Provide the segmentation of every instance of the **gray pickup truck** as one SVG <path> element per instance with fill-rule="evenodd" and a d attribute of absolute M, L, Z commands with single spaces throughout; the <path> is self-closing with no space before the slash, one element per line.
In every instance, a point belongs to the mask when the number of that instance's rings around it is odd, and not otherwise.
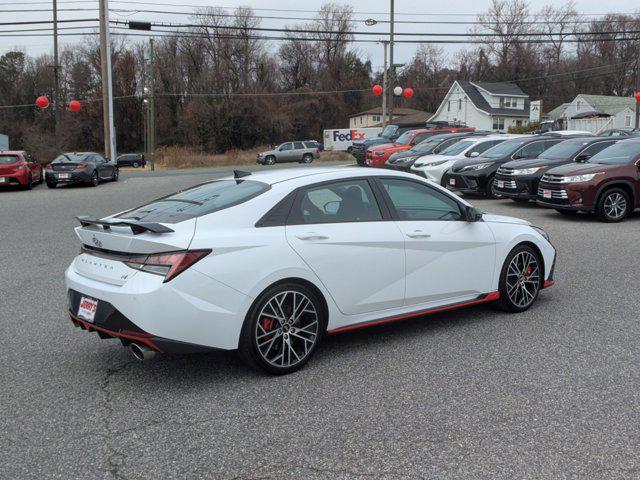
<path fill-rule="evenodd" d="M 294 141 L 296 142 L 286 142 L 271 150 L 259 153 L 257 156 L 257 163 L 265 165 L 272 165 L 276 163 L 293 162 L 306 163 L 310 163 L 315 159 L 320 157 L 319 148 L 312 142 Z"/>

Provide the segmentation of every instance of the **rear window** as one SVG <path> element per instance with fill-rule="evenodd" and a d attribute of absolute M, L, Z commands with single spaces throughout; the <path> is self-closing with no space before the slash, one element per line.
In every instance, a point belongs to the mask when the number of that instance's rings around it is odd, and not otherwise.
<path fill-rule="evenodd" d="M 16 163 L 19 161 L 19 157 L 15 155 L 0 155 L 0 165 L 6 165 Z"/>
<path fill-rule="evenodd" d="M 72 163 L 84 161 L 87 161 L 89 156 L 85 154 L 77 154 L 69 153 L 60 155 L 54 159 L 51 163 L 67 163 L 71 162 Z"/>
<path fill-rule="evenodd" d="M 129 219 L 147 222 L 176 223 L 205 215 L 243 203 L 261 194 L 270 189 L 269 185 L 261 182 L 246 180 L 219 180 L 194 187 L 153 201 L 149 203 L 118 215 L 118 218 Z"/>

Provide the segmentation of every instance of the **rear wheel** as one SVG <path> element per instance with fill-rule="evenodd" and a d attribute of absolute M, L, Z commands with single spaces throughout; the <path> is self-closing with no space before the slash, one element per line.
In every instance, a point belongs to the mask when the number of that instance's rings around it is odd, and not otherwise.
<path fill-rule="evenodd" d="M 29 175 L 27 181 L 27 182 L 23 187 L 23 189 L 27 190 L 31 190 L 33 187 L 33 180 L 31 175 Z"/>
<path fill-rule="evenodd" d="M 312 162 L 313 160 L 313 156 L 310 154 L 304 154 L 302 158 L 302 163 L 306 163 L 307 164 Z"/>
<path fill-rule="evenodd" d="M 136 161 L 135 160 L 132 164 L 133 168 L 137 168 L 139 167 L 139 163 Z"/>
<path fill-rule="evenodd" d="M 611 223 L 622 221 L 628 214 L 630 210 L 630 200 L 627 192 L 619 188 L 611 188 L 603 193 L 597 203 L 596 212 L 597 217 L 602 221 Z"/>
<path fill-rule="evenodd" d="M 99 183 L 99 179 L 98 176 L 97 171 L 94 171 L 92 174 L 89 184 L 92 187 L 97 187 Z"/>
<path fill-rule="evenodd" d="M 242 329 L 239 347 L 239 351 L 246 363 L 253 367 L 274 374 L 284 374 L 293 372 L 303 367 L 313 354 L 320 341 L 325 325 L 321 304 L 314 292 L 302 285 L 290 283 L 276 286 L 267 290 L 255 301 L 246 318 Z"/>
<path fill-rule="evenodd" d="M 544 277 L 542 262 L 535 250 L 527 245 L 521 245 L 514 248 L 507 257 L 503 266 L 499 282 L 499 289 L 500 297 L 498 304 L 503 310 L 514 312 L 520 312 L 528 309 L 537 299 Z"/>
<path fill-rule="evenodd" d="M 46 183 L 48 188 L 51 188 L 52 189 L 56 187 L 56 184 L 52 182 L 48 182 L 48 180 Z"/>
<path fill-rule="evenodd" d="M 118 181 L 119 175 L 119 170 L 118 168 L 114 168 L 113 174 L 111 180 L 112 181 Z"/>

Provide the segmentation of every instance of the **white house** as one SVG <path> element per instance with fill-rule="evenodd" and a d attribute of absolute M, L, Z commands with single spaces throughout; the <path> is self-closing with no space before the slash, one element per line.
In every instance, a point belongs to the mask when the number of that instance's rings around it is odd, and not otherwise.
<path fill-rule="evenodd" d="M 371 109 L 353 114 L 349 116 L 349 128 L 357 128 L 378 127 L 382 125 L 382 107 L 376 107 Z M 393 121 L 411 115 L 424 116 L 424 123 L 430 114 L 415 109 L 398 107 L 393 109 Z"/>
<path fill-rule="evenodd" d="M 511 127 L 520 126 L 528 124 L 530 103 L 529 97 L 515 84 L 506 82 L 490 83 L 484 83 L 455 80 L 435 114 L 428 120 L 432 122 L 441 121 L 445 122 L 466 124 L 480 130 L 506 131 Z"/>
<path fill-rule="evenodd" d="M 596 133 L 603 130 L 630 127 L 634 126 L 636 100 L 632 97 L 626 97 L 580 94 L 562 111 L 563 123 L 570 130 L 584 130 Z"/>

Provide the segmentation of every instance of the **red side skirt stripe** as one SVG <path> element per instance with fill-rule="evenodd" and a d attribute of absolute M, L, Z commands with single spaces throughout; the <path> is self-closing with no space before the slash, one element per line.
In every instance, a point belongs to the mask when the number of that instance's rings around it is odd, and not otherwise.
<path fill-rule="evenodd" d="M 358 324 L 341 327 L 328 331 L 327 333 L 332 334 L 383 324 L 397 321 L 420 316 L 441 312 L 493 301 L 497 300 L 501 297 L 498 291 L 487 294 L 487 295 L 480 298 L 466 302 L 457 303 L 447 306 L 439 307 L 432 309 L 423 310 L 406 314 L 365 322 Z"/>

